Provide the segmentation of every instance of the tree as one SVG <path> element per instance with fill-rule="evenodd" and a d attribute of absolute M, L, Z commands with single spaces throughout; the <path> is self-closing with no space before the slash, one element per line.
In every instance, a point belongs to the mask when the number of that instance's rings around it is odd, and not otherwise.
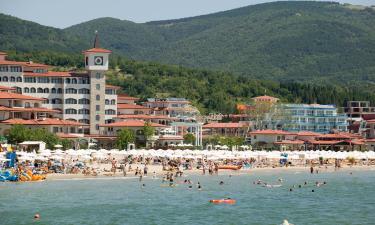
<path fill-rule="evenodd" d="M 57 144 L 59 140 L 57 136 L 54 134 L 46 130 L 41 128 L 35 129 L 29 129 L 26 127 L 22 125 L 14 125 L 10 130 L 9 134 L 7 136 L 9 143 L 13 144 L 17 144 L 22 142 L 25 141 L 42 141 L 46 143 L 47 148 L 53 148 L 53 146 Z"/>
<path fill-rule="evenodd" d="M 184 142 L 188 144 L 194 144 L 196 139 L 195 135 L 191 133 L 188 133 L 184 135 L 183 138 L 184 138 Z"/>
<path fill-rule="evenodd" d="M 26 140 L 30 137 L 30 130 L 23 125 L 15 124 L 17 125 L 12 126 L 7 136 L 9 143 L 13 144 L 17 144 L 22 142 Z"/>
<path fill-rule="evenodd" d="M 148 142 L 150 138 L 151 137 L 153 136 L 155 132 L 155 128 L 150 125 L 152 124 L 149 121 L 145 122 L 145 123 L 143 127 L 143 133 L 145 140 L 146 144 L 146 148 L 148 146 Z"/>
<path fill-rule="evenodd" d="M 133 131 L 129 129 L 123 129 L 118 132 L 117 137 L 116 144 L 117 148 L 122 149 L 126 149 L 129 143 L 131 143 L 135 141 L 135 135 Z"/>

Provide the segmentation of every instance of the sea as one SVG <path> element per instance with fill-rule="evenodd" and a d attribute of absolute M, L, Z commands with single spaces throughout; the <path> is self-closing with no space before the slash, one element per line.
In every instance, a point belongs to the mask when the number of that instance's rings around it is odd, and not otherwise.
<path fill-rule="evenodd" d="M 73 224 L 121 224 L 138 225 L 153 224 L 157 225 L 172 224 L 180 225 L 184 224 L 263 225 L 279 225 L 286 219 L 290 224 L 299 225 L 334 225 L 359 224 L 357 225 L 375 224 L 375 171 L 351 171 L 321 172 L 317 174 L 311 174 L 307 171 L 280 171 L 276 170 L 249 172 L 227 172 L 216 175 L 188 175 L 177 179 L 176 186 L 170 187 L 166 184 L 162 184 L 162 179 L 153 179 L 147 176 L 141 180 L 129 177 L 121 178 L 103 178 L 60 180 L 47 180 L 43 182 L 15 183 L 0 183 L 0 225 L 37 224 Z M 236 200 L 236 204 L 211 204 L 210 199 L 232 198 Z M 281 177 L 281 186 L 276 186 L 272 188 L 254 184 L 259 179 L 271 185 L 278 185 Z M 194 183 L 192 189 L 182 182 L 187 178 Z M 315 183 L 326 181 L 325 185 L 316 188 Z M 40 220 L 33 219 L 36 213 L 40 214 Z M 201 191 L 196 187 L 199 181 L 201 185 Z M 221 180 L 224 184 L 220 185 Z"/>

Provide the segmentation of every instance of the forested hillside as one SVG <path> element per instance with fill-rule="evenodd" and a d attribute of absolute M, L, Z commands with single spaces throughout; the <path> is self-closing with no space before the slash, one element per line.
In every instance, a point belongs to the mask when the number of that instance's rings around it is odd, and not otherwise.
<path fill-rule="evenodd" d="M 279 81 L 305 81 L 317 83 L 331 82 L 340 84 L 370 82 L 375 82 L 375 10 L 370 7 L 356 7 L 326 2 L 291 2 L 277 2 L 255 5 L 213 14 L 175 20 L 150 22 L 141 24 L 112 18 L 100 18 L 73 26 L 62 30 L 44 26 L 5 15 L 0 15 L 0 50 L 36 51 L 42 50 L 77 53 L 91 45 L 95 30 L 99 31 L 102 46 L 131 59 L 187 66 L 191 68 L 198 68 L 225 71 L 250 77 Z"/>
<path fill-rule="evenodd" d="M 371 84 L 363 84 L 360 88 L 356 85 L 314 84 L 291 82 L 281 82 L 275 81 L 254 79 L 246 76 L 210 70 L 194 69 L 178 66 L 130 60 L 116 55 L 111 57 L 110 64 L 111 70 L 107 72 L 107 82 L 114 85 L 118 85 L 122 87 L 122 92 L 130 95 L 139 97 L 143 99 L 156 96 L 163 97 L 184 97 L 191 100 L 195 106 L 199 107 L 202 113 L 218 112 L 225 113 L 235 113 L 235 103 L 249 103 L 251 97 L 265 94 L 278 97 L 284 102 L 309 103 L 334 104 L 341 106 L 348 100 L 369 100 L 375 104 L 375 93 L 373 92 L 375 85 Z M 54 70 L 70 70 L 74 69 L 78 70 L 82 69 L 83 63 L 83 57 L 79 54 L 62 54 L 42 52 L 37 52 L 33 54 L 17 54 L 11 53 L 8 59 L 25 60 L 32 58 L 35 62 L 47 63 L 51 65 L 55 65 Z"/>

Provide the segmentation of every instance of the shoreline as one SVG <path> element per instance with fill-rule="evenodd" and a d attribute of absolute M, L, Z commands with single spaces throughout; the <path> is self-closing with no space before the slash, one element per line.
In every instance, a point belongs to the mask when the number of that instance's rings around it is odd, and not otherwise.
<path fill-rule="evenodd" d="M 128 172 L 128 176 L 123 176 L 122 172 L 118 172 L 114 175 L 102 174 L 95 176 L 79 174 L 67 174 L 55 173 L 47 174 L 47 178 L 46 181 L 56 181 L 79 180 L 118 180 L 139 179 L 139 176 L 136 176 L 132 173 Z M 269 167 L 259 168 L 255 168 L 236 170 L 219 170 L 219 175 L 245 175 L 261 173 L 268 173 L 268 174 L 284 172 L 305 172 L 310 174 L 309 166 L 295 166 L 293 167 L 274 167 L 276 168 Z M 334 166 L 322 167 L 313 167 L 320 173 L 348 172 L 375 171 L 375 165 L 365 166 L 360 166 L 356 165 L 354 166 L 346 166 L 335 170 Z M 203 175 L 202 170 L 195 169 L 191 170 L 187 170 L 183 171 L 185 175 Z M 156 172 L 156 176 L 159 178 L 169 171 L 163 171 L 159 168 Z M 153 175 L 152 171 L 148 176 L 143 176 L 144 179 L 152 179 Z M 159 167 L 157 166 L 151 166 L 150 168 Z M 207 174 L 203 176 L 211 176 Z"/>

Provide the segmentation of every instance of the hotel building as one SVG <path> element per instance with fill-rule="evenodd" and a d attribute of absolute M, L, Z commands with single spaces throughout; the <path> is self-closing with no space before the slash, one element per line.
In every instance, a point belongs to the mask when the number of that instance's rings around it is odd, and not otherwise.
<path fill-rule="evenodd" d="M 117 116 L 117 97 L 116 92 L 119 87 L 106 85 L 105 73 L 108 69 L 110 51 L 99 47 L 99 39 L 96 35 L 93 48 L 83 52 L 85 63 L 85 72 L 59 72 L 51 71 L 49 66 L 37 63 L 9 61 L 6 58 L 6 53 L 0 52 L 0 85 L 14 89 L 16 93 L 33 97 L 43 100 L 42 104 L 35 106 L 53 110 L 53 116 L 64 120 L 76 122 L 88 126 L 82 126 L 78 132 L 86 134 L 100 134 L 100 125 L 113 122 L 113 117 Z M 31 105 L 24 105 L 25 108 L 32 107 L 36 107 Z"/>

